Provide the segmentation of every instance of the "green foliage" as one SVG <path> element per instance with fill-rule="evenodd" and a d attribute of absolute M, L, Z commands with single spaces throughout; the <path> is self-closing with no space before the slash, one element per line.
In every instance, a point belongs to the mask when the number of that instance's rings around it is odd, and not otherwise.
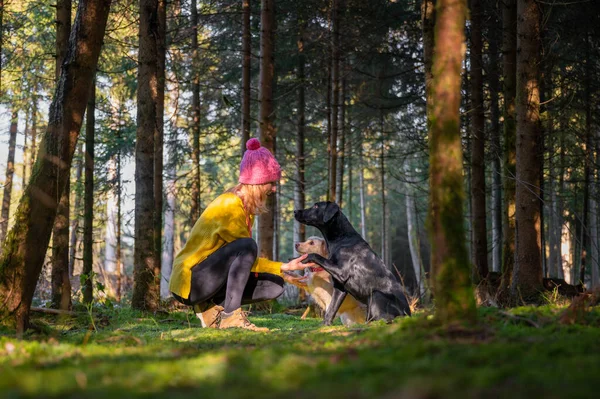
<path fill-rule="evenodd" d="M 125 309 L 96 309 L 94 315 L 97 331 L 90 331 L 87 316 L 52 321 L 48 316 L 34 320 L 46 333 L 36 333 L 19 342 L 8 335 L 0 338 L 0 388 L 6 396 L 108 397 L 113 395 L 131 397 L 197 397 L 200 393 L 203 398 L 292 397 L 320 398 L 425 397 L 463 398 L 468 397 L 593 397 L 597 393 L 593 382 L 600 369 L 599 349 L 600 311 L 596 309 L 589 313 L 585 325 L 562 326 L 556 323 L 562 308 L 546 306 L 538 308 L 518 308 L 509 313 L 489 308 L 480 309 L 482 325 L 469 329 L 457 326 L 447 329 L 436 327 L 425 312 L 387 325 L 383 323 L 349 329 L 341 326 L 322 327 L 317 319 L 300 320 L 297 316 L 282 314 L 250 316 L 254 323 L 274 329 L 269 333 L 200 329 L 198 320 L 189 312 L 149 315 Z"/>

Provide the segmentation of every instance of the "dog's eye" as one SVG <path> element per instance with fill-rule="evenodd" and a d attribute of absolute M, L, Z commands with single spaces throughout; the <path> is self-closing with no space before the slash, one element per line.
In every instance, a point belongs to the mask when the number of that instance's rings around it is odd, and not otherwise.
<path fill-rule="evenodd" d="M 314 205 L 313 208 L 316 209 L 318 208 L 318 205 Z"/>
<path fill-rule="evenodd" d="M 310 241 L 309 244 L 312 245 L 315 243 L 312 241 Z"/>

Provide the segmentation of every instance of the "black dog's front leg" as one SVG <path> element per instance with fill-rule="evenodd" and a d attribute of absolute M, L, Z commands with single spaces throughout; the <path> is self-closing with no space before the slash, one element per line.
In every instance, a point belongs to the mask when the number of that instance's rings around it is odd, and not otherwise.
<path fill-rule="evenodd" d="M 324 325 L 331 325 L 337 313 L 347 294 L 348 293 L 337 288 L 335 282 L 334 284 L 332 298 L 330 303 L 326 310 L 324 317 Z"/>
<path fill-rule="evenodd" d="M 348 278 L 343 272 L 342 274 L 343 269 L 338 265 L 330 260 L 318 254 L 310 253 L 312 254 L 308 254 L 307 258 L 302 261 L 302 263 L 308 263 L 312 262 L 317 264 L 324 268 L 327 272 L 331 274 L 334 280 L 337 280 L 342 282 L 346 282 Z"/>

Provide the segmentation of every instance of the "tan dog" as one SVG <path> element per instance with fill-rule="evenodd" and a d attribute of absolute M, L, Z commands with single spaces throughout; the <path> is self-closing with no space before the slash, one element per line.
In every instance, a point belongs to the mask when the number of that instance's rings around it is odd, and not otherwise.
<path fill-rule="evenodd" d="M 284 274 L 285 281 L 304 289 L 312 296 L 316 304 L 323 310 L 327 309 L 331 301 L 333 289 L 333 284 L 330 274 L 322 268 L 305 268 L 305 275 L 300 277 Z M 364 306 L 349 294 L 340 307 L 337 314 L 345 326 L 350 326 L 354 324 L 364 324 L 366 321 L 366 310 Z M 313 236 L 303 242 L 299 242 L 295 244 L 296 251 L 300 254 L 315 253 L 327 258 L 328 254 L 325 239 Z"/>

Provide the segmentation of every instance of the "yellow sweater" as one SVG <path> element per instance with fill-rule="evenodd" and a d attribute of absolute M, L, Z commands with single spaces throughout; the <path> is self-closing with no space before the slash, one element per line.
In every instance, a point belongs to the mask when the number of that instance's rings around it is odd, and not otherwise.
<path fill-rule="evenodd" d="M 237 239 L 250 237 L 245 210 L 241 199 L 233 193 L 224 193 L 211 202 L 196 222 L 184 247 L 175 258 L 170 279 L 170 291 L 185 299 L 189 298 L 191 287 L 191 268 L 205 259 L 211 254 L 224 245 Z M 269 273 L 281 275 L 281 262 L 271 261 L 265 258 L 258 258 L 250 271 L 254 272 Z M 250 226 L 254 222 L 254 217 L 250 215 Z"/>

